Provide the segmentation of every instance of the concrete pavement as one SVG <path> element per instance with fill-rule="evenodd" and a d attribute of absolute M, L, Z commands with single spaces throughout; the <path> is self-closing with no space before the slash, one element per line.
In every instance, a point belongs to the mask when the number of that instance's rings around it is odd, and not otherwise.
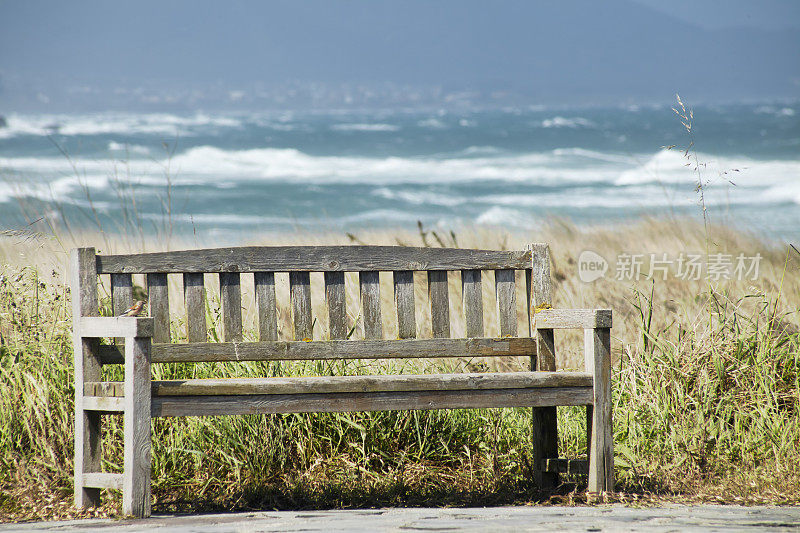
<path fill-rule="evenodd" d="M 446 532 L 459 531 L 474 532 L 605 531 L 682 532 L 703 531 L 800 531 L 800 507 L 791 507 L 699 505 L 695 506 L 679 505 L 637 508 L 615 504 L 614 505 L 573 507 L 559 506 L 527 506 L 480 508 L 409 508 L 307 511 L 283 511 L 222 514 L 157 516 L 144 520 L 120 520 L 96 519 L 0 525 L 0 532 L 64 532 L 87 531 L 102 533 L 127 533 L 156 530 L 167 533 L 307 532 Z"/>

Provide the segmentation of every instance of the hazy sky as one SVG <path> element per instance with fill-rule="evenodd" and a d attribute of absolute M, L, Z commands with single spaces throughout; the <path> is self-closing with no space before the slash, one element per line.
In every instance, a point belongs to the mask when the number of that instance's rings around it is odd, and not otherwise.
<path fill-rule="evenodd" d="M 532 103 L 597 103 L 664 100 L 679 92 L 700 101 L 800 97 L 800 0 L 566 0 L 562 1 L 414 0 L 278 0 L 266 1 L 146 0 L 131 2 L 0 1 L 0 110 L 164 105 L 226 105 L 222 96 L 241 89 L 249 99 L 255 86 L 274 87 L 293 82 L 319 92 L 338 84 L 393 85 L 436 88 L 431 95 L 473 90 L 485 95 L 507 94 Z"/>

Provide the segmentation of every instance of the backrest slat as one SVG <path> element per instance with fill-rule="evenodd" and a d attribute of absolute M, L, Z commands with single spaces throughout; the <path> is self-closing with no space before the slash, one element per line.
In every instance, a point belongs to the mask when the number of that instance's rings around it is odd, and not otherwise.
<path fill-rule="evenodd" d="M 254 275 L 254 281 L 258 319 L 259 329 L 259 339 L 262 341 L 274 341 L 278 339 L 277 328 L 277 309 L 276 302 L 275 281 L 273 272 L 256 272 Z"/>
<path fill-rule="evenodd" d="M 428 271 L 428 289 L 431 311 L 431 320 L 432 336 L 435 338 L 445 338 L 450 337 L 449 308 L 448 283 L 448 278 L 447 271 Z"/>
<path fill-rule="evenodd" d="M 375 271 L 364 271 L 359 273 L 359 281 L 363 315 L 364 335 L 365 339 L 381 339 L 383 335 L 380 302 L 380 293 L 379 272 Z"/>
<path fill-rule="evenodd" d="M 298 340 L 313 339 L 313 325 L 311 301 L 310 277 L 309 272 L 289 272 L 290 288 L 290 293 L 293 313 L 294 331 L 294 339 Z"/>
<path fill-rule="evenodd" d="M 160 343 L 166 343 L 170 342 L 170 319 L 168 289 L 168 278 L 167 274 L 161 273 L 151 273 L 147 275 L 148 304 L 150 316 L 154 318 L 154 329 L 153 342 Z"/>
<path fill-rule="evenodd" d="M 223 331 L 224 339 L 229 342 L 242 340 L 242 325 L 240 275 L 238 272 L 225 272 L 219 273 L 220 295 L 223 323 Z"/>
<path fill-rule="evenodd" d="M 532 274 L 531 270 L 525 270 L 526 298 L 525 304 L 526 310 L 528 336 L 533 337 L 532 320 Z M 535 361 L 532 361 L 533 364 L 531 368 L 532 370 L 536 370 L 535 366 Z"/>
<path fill-rule="evenodd" d="M 533 244 L 532 249 L 532 262 L 531 271 L 533 276 L 532 283 L 532 300 L 529 298 L 530 318 L 530 322 L 535 321 L 535 309 L 552 306 L 552 289 L 550 271 L 550 259 L 549 246 L 545 244 Z M 544 371 L 555 371 L 556 367 L 553 330 L 538 330 L 537 335 L 539 340 L 538 361 L 537 370 Z"/>
<path fill-rule="evenodd" d="M 462 280 L 462 285 L 463 303 L 466 327 L 466 336 L 470 338 L 483 337 L 484 333 L 482 289 L 481 274 L 481 270 L 462 270 L 461 274 Z"/>
<path fill-rule="evenodd" d="M 345 339 L 348 334 L 346 305 L 345 278 L 344 272 L 324 272 L 324 278 L 326 299 L 329 319 L 329 339 Z"/>
<path fill-rule="evenodd" d="M 133 295 L 132 276 L 129 274 L 111 274 L 111 281 L 112 303 L 112 312 L 113 316 L 118 316 L 123 313 L 134 304 Z"/>
<path fill-rule="evenodd" d="M 416 338 L 416 332 L 414 286 L 414 275 L 413 271 L 406 270 L 393 272 L 394 294 L 397 311 L 398 327 L 398 337 L 402 339 Z"/>
<path fill-rule="evenodd" d="M 185 308 L 187 315 L 186 319 L 187 325 L 187 339 L 189 343 L 207 342 L 207 329 L 205 299 L 204 276 L 202 273 L 186 273 L 183 275 Z"/>
<path fill-rule="evenodd" d="M 500 333 L 500 337 L 511 336 L 516 336 L 518 330 L 516 304 L 516 294 L 515 271 L 510 269 L 495 270 L 495 284 L 498 309 Z"/>
<path fill-rule="evenodd" d="M 519 269 L 530 268 L 530 251 L 510 251 L 384 246 L 276 246 L 272 247 L 247 247 L 161 252 L 140 254 L 97 256 L 98 273 L 138 273 L 161 272 L 165 273 L 206 272 L 256 272 L 265 271 L 280 272 L 303 271 L 389 271 L 404 270 Z"/>
<path fill-rule="evenodd" d="M 131 274 L 111 274 L 112 316 L 118 316 L 122 314 L 134 304 L 133 297 L 133 293 L 132 278 Z M 114 338 L 113 344 L 124 345 L 124 338 Z"/>

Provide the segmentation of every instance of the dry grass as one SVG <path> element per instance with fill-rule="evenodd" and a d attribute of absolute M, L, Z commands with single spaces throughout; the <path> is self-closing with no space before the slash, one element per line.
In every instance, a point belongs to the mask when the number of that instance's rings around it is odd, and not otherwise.
<path fill-rule="evenodd" d="M 394 244 L 519 249 L 529 242 L 551 243 L 556 307 L 609 307 L 614 309 L 613 348 L 615 364 L 615 434 L 618 487 L 624 501 L 647 500 L 650 496 L 742 502 L 798 503 L 800 480 L 799 365 L 800 255 L 742 232 L 685 221 L 645 219 L 633 225 L 586 230 L 561 221 L 523 235 L 482 228 L 463 228 L 454 235 L 415 231 L 373 231 L 350 235 L 298 234 L 265 236 L 252 244 Z M 524 409 L 231 417 L 159 420 L 154 423 L 154 492 L 157 510 L 212 508 L 275 508 L 466 504 L 537 501 L 542 497 L 529 483 L 529 416 Z M 93 245 L 105 253 L 195 247 L 192 242 L 112 238 L 98 234 L 73 235 L 68 242 L 33 234 L 17 234 L 0 240 L 0 515 L 6 519 L 62 517 L 70 513 L 72 444 L 72 389 L 69 304 L 64 282 L 66 251 L 74 245 Z M 613 259 L 621 252 L 676 256 L 682 252 L 763 255 L 759 276 L 755 281 L 661 280 L 616 281 L 613 277 Z M 324 371 L 313 364 L 278 366 L 254 363 L 237 365 L 162 365 L 156 375 L 267 375 Z M 583 453 L 583 418 L 578 409 L 561 408 L 561 448 L 568 457 Z M 612 261 L 612 272 L 590 285 L 578 280 L 576 258 L 587 248 Z M 565 334 L 557 339 L 560 368 L 578 368 L 583 365 L 578 334 Z M 120 421 L 112 417 L 105 434 L 107 470 L 120 468 Z M 183 334 L 180 280 L 170 279 L 174 338 Z M 315 335 L 323 339 L 327 318 L 322 308 L 322 279 L 311 279 L 316 318 Z M 457 276 L 450 279 L 454 336 L 464 332 Z M 289 337 L 288 287 L 278 280 L 280 335 Z M 497 331 L 491 277 L 484 281 L 487 335 Z M 360 336 L 356 283 L 350 283 L 347 306 L 356 337 Z M 382 287 L 387 338 L 394 334 L 393 302 L 388 284 Z M 424 285 L 418 284 L 418 320 L 422 336 L 429 330 Z M 255 320 L 250 287 L 245 276 L 245 330 L 252 336 Z M 213 277 L 208 277 L 211 325 L 217 308 Z M 445 364 L 470 369 L 480 362 L 454 360 Z M 502 361 L 498 369 L 520 368 L 524 361 Z M 526 318 L 520 294 L 518 314 L 521 326 Z M 343 364 L 339 371 L 358 372 L 364 369 Z M 574 492 L 564 501 L 580 501 Z M 112 504 L 99 512 L 115 512 Z"/>

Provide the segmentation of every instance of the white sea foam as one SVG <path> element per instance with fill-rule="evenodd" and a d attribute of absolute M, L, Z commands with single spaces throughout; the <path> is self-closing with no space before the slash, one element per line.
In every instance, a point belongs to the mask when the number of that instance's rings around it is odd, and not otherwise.
<path fill-rule="evenodd" d="M 618 185 L 649 183 L 696 183 L 698 178 L 697 168 L 705 186 L 711 187 L 727 184 L 731 181 L 741 187 L 762 187 L 774 184 L 795 182 L 800 174 L 800 160 L 756 160 L 740 157 L 719 157 L 702 153 L 687 158 L 681 150 L 662 150 L 637 167 L 622 171 L 614 183 Z"/>
<path fill-rule="evenodd" d="M 172 158 L 172 165 L 179 175 L 177 179 L 194 181 L 202 176 L 233 177 L 240 179 L 263 179 L 328 183 L 405 183 L 466 182 L 480 180 L 527 181 L 534 183 L 555 183 L 581 181 L 611 181 L 619 175 L 617 170 L 564 166 L 562 159 L 549 152 L 517 155 L 504 157 L 440 158 L 408 158 L 394 157 L 380 158 L 325 156 L 313 156 L 294 149 L 277 149 L 271 148 L 231 151 L 209 146 L 193 148 Z"/>
<path fill-rule="evenodd" d="M 552 118 L 543 120 L 541 123 L 541 127 L 546 128 L 577 128 L 581 127 L 586 128 L 592 128 L 596 127 L 595 123 L 585 118 L 580 117 L 569 118 L 558 116 Z"/>
<path fill-rule="evenodd" d="M 145 146 L 110 141 L 108 144 L 108 150 L 112 152 L 119 152 L 133 154 L 144 155 L 148 155 L 151 151 Z"/>
<path fill-rule="evenodd" d="M 502 153 L 502 150 L 496 147 L 492 146 L 471 146 L 467 148 L 458 152 L 458 155 L 464 155 L 468 156 L 477 155 L 496 155 Z"/>
<path fill-rule="evenodd" d="M 761 195 L 766 200 L 780 203 L 791 202 L 796 204 L 800 204 L 800 183 L 796 183 L 785 184 L 771 187 L 765 190 Z"/>
<path fill-rule="evenodd" d="M 161 113 L 142 114 L 103 113 L 87 115 L 24 115 L 12 114 L 7 117 L 8 127 L 0 129 L 0 138 L 9 138 L 26 135 L 43 136 L 56 134 L 65 136 L 111 134 L 129 135 L 134 134 L 154 134 L 172 136 L 194 136 L 194 130 L 200 127 L 237 128 L 242 126 L 242 120 L 235 117 L 213 116 L 202 113 L 186 116 Z"/>
<path fill-rule="evenodd" d="M 389 200 L 400 200 L 413 205 L 429 205 L 453 207 L 470 202 L 470 198 L 426 190 L 411 191 L 405 190 L 394 190 L 387 187 L 380 187 L 372 191 L 372 195 Z"/>
<path fill-rule="evenodd" d="M 341 131 L 352 131 L 375 132 L 392 132 L 399 131 L 400 127 L 395 125 L 379 123 L 346 123 L 342 124 L 337 124 L 330 126 L 330 130 Z"/>
<path fill-rule="evenodd" d="M 493 206 L 476 217 L 475 222 L 480 225 L 511 227 L 529 227 L 534 218 L 529 214 L 522 210 L 505 207 Z"/>
<path fill-rule="evenodd" d="M 637 162 L 636 156 L 626 155 L 595 151 L 581 148 L 574 147 L 572 148 L 562 148 L 554 149 L 552 153 L 565 159 L 576 158 L 582 158 L 597 161 L 602 161 L 612 163 L 619 163 L 628 165 Z"/>
<path fill-rule="evenodd" d="M 417 122 L 417 126 L 422 128 L 437 129 L 446 129 L 447 125 L 441 120 L 437 118 L 433 118 L 424 119 Z"/>
<path fill-rule="evenodd" d="M 240 226 L 263 224 L 279 224 L 287 222 L 287 218 L 280 216 L 246 215 L 221 213 L 217 214 L 200 214 L 172 213 L 169 215 L 174 221 L 178 221 L 186 223 L 209 224 L 220 224 Z M 140 215 L 143 219 L 160 221 L 164 218 L 164 213 L 148 213 Z"/>
<path fill-rule="evenodd" d="M 67 176 L 50 180 L 32 179 L 21 177 L 8 178 L 0 182 L 0 203 L 14 201 L 24 198 L 46 201 L 73 202 L 85 200 L 84 190 L 100 190 L 108 187 L 108 177 L 102 175 L 88 174 L 77 176 Z"/>
<path fill-rule="evenodd" d="M 526 154 L 503 154 L 486 147 L 471 148 L 454 157 L 441 156 L 424 158 L 315 156 L 293 149 L 264 148 L 247 150 L 226 150 L 211 146 L 199 146 L 175 155 L 169 161 L 170 176 L 174 184 L 213 185 L 255 180 L 266 180 L 325 184 L 340 183 L 397 184 L 465 183 L 476 181 L 516 182 L 547 186 L 564 186 L 585 183 L 605 183 L 621 186 L 653 183 L 670 184 L 693 184 L 697 178 L 681 152 L 664 150 L 655 154 L 627 156 L 573 148 Z M 147 158 L 132 159 L 122 162 L 111 159 L 76 159 L 70 162 L 64 158 L 0 157 L 0 167 L 8 174 L 60 177 L 86 173 L 149 185 L 163 185 L 166 160 L 160 161 Z M 727 184 L 729 178 L 740 187 L 766 187 L 795 182 L 800 174 L 800 161 L 767 160 L 763 161 L 740 158 L 716 158 L 699 153 L 699 161 L 709 161 L 701 169 L 704 180 L 710 180 L 710 187 Z M 108 145 L 113 150 L 122 149 L 117 143 Z"/>
<path fill-rule="evenodd" d="M 791 117 L 795 116 L 795 109 L 788 107 L 784 107 L 780 108 L 773 106 L 760 106 L 754 110 L 755 113 L 760 114 L 768 114 L 778 116 L 787 117 Z"/>

